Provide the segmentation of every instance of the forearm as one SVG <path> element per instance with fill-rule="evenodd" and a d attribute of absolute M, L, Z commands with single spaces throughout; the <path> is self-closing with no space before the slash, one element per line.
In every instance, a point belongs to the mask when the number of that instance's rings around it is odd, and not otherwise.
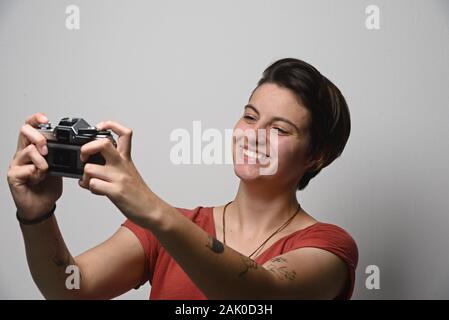
<path fill-rule="evenodd" d="M 37 224 L 31 225 L 26 225 L 20 224 L 24 240 L 27 259 L 30 270 L 34 281 L 46 299 L 68 299 L 80 296 L 81 290 L 69 290 L 66 286 L 66 279 L 70 274 L 65 273 L 67 266 L 76 264 L 74 259 L 67 248 L 58 226 L 55 215 L 46 220 Z"/>
<path fill-rule="evenodd" d="M 146 227 L 152 231 L 166 250 L 177 262 L 208 299 L 259 299 L 272 298 L 271 294 L 275 291 L 275 278 L 272 272 L 267 270 L 253 260 L 243 255 L 218 241 L 190 220 L 182 215 L 178 210 L 166 204 L 162 204 L 149 222 Z"/>

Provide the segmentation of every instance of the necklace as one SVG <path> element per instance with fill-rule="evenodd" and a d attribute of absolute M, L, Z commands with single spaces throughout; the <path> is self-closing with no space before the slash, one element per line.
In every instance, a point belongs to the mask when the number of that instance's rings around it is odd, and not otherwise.
<path fill-rule="evenodd" d="M 264 241 L 249 257 L 250 258 L 264 246 L 272 237 L 278 233 L 288 225 L 293 219 L 299 211 L 301 207 L 299 203 L 298 207 L 293 215 L 282 225 Z M 222 222 L 223 228 L 223 243 L 226 244 L 225 227 L 225 217 L 227 206 L 233 202 L 231 201 L 224 206 L 223 212 Z"/>

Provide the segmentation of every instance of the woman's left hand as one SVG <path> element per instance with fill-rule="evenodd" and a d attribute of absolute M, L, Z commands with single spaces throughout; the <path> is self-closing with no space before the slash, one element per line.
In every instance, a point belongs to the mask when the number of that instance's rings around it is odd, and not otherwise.
<path fill-rule="evenodd" d="M 143 180 L 133 163 L 131 157 L 131 150 L 132 130 L 116 122 L 110 121 L 105 121 L 96 125 L 97 130 L 105 130 L 109 129 L 118 135 L 117 149 L 109 139 L 101 139 L 95 140 L 86 144 L 81 147 L 81 161 L 85 162 L 93 154 L 100 152 L 106 161 L 105 165 L 100 165 L 89 163 L 85 164 L 83 177 L 79 182 L 80 186 L 89 190 L 95 194 L 107 196 L 120 210 L 127 218 L 140 225 L 145 225 L 154 206 L 154 202 L 155 196 Z"/>

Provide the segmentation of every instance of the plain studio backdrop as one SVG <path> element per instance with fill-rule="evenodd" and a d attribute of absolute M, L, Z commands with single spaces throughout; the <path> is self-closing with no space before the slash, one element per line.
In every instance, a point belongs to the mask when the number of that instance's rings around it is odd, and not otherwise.
<path fill-rule="evenodd" d="M 449 1 L 439 1 L 255 1 L 33 1 L 1 0 L 0 5 L 0 119 L 1 150 L 0 163 L 2 182 L 0 189 L 0 299 L 42 299 L 29 273 L 21 234 L 6 179 L 8 165 L 15 151 L 18 131 L 27 116 L 37 112 L 45 112 L 53 123 L 66 116 L 80 116 L 92 124 L 112 118 L 134 129 L 133 158 L 144 179 L 157 194 L 174 206 L 187 208 L 220 205 L 232 199 L 239 183 L 230 164 L 174 165 L 170 159 L 171 132 L 179 127 L 191 132 L 193 121 L 201 121 L 202 129 L 214 128 L 222 132 L 233 127 L 263 70 L 278 58 L 291 57 L 302 59 L 315 66 L 341 89 L 349 104 L 352 121 L 351 135 L 342 156 L 320 173 L 298 197 L 304 208 L 319 220 L 336 224 L 348 230 L 357 242 L 360 254 L 354 299 L 449 298 L 449 187 L 449 124 Z M 79 187 L 75 179 L 65 179 L 63 197 L 58 201 L 57 218 L 68 247 L 76 255 L 107 239 L 125 219 L 107 198 L 96 196 Z M 66 29 L 66 8 L 74 4 L 80 9 L 80 30 Z M 376 265 L 380 271 L 380 289 L 366 289 L 366 267 Z M 380 29 L 370 30 L 365 25 L 369 4 L 379 7 Z M 151 288 L 148 284 L 119 297 L 147 299 Z"/>

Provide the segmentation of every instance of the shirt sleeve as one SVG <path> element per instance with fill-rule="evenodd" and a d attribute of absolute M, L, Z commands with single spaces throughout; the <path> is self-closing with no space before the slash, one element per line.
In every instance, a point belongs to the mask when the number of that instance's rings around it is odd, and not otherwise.
<path fill-rule="evenodd" d="M 137 289 L 148 281 L 152 282 L 153 275 L 155 267 L 159 252 L 160 244 L 156 237 L 148 230 L 137 225 L 128 219 L 120 225 L 127 228 L 138 238 L 138 239 L 144 251 L 145 255 L 145 268 L 141 283 L 134 289 Z"/>
<path fill-rule="evenodd" d="M 137 289 L 148 281 L 152 284 L 153 277 L 155 272 L 156 266 L 157 261 L 163 248 L 162 247 L 159 241 L 150 230 L 145 229 L 134 223 L 128 219 L 120 225 L 127 228 L 128 228 L 138 239 L 144 251 L 145 255 L 145 269 L 143 277 L 141 283 L 135 288 Z M 181 208 L 175 207 L 179 212 L 196 223 L 199 224 L 204 224 L 205 218 L 199 214 L 202 207 L 199 206 L 194 209 L 190 210 L 185 208 Z"/>
<path fill-rule="evenodd" d="M 343 229 L 335 225 L 322 223 L 322 224 L 312 229 L 304 235 L 293 240 L 292 244 L 289 246 L 288 251 L 305 247 L 312 247 L 322 249 L 332 253 L 339 257 L 348 267 L 349 277 L 349 281 L 344 289 L 337 299 L 350 299 L 353 292 L 355 281 L 355 272 L 358 261 L 358 249 L 356 243 L 349 233 L 348 233 Z"/>

